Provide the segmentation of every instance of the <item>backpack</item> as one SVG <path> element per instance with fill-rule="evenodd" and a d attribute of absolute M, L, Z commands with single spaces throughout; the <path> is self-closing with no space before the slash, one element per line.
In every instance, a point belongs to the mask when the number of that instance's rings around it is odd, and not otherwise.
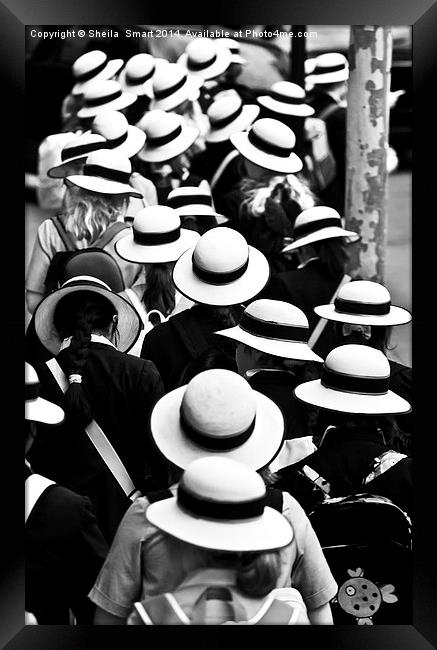
<path fill-rule="evenodd" d="M 306 122 L 306 136 L 309 153 L 305 156 L 305 160 L 308 172 L 311 190 L 316 194 L 324 190 L 335 179 L 337 171 L 337 165 L 331 149 L 329 143 L 326 124 L 325 120 L 340 108 L 338 104 L 331 104 L 326 108 L 315 118 L 309 118 Z"/>

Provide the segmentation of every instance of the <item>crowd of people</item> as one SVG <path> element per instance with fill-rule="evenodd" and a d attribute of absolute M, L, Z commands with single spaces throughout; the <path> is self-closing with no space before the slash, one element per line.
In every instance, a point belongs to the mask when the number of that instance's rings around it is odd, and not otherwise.
<path fill-rule="evenodd" d="M 235 40 L 197 38 L 174 63 L 140 52 L 127 61 L 109 59 L 102 51 L 85 52 L 72 65 L 73 86 L 60 107 L 64 132 L 48 135 L 38 148 L 38 204 L 48 217 L 40 224 L 26 275 L 26 304 L 31 317 L 25 336 L 26 611 L 39 624 L 151 625 L 244 623 L 253 624 L 331 624 L 337 621 L 334 606 L 360 624 L 377 622 L 382 601 L 404 616 L 409 597 L 380 567 L 372 578 L 370 557 L 383 557 L 400 521 L 410 532 L 412 512 L 412 369 L 389 359 L 391 330 L 412 320 L 408 310 L 392 305 L 388 288 L 367 278 L 352 278 L 346 273 L 349 251 L 361 237 L 345 227 L 344 204 L 348 61 L 339 53 L 327 53 L 308 62 L 305 88 L 283 80 L 261 95 L 237 81 L 245 61 Z M 346 505 L 383 514 L 392 525 L 384 539 L 368 535 L 361 545 L 373 548 L 365 563 L 349 554 L 342 578 L 329 553 L 329 545 L 315 515 L 328 505 L 339 547 L 352 547 L 349 533 L 332 509 Z M 410 538 L 402 539 L 408 557 Z"/>

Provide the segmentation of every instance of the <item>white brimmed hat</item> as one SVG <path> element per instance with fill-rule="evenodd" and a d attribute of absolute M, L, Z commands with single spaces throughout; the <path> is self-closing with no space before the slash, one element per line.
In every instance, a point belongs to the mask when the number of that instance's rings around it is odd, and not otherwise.
<path fill-rule="evenodd" d="M 142 194 L 137 191 L 128 183 L 132 172 L 130 159 L 113 151 L 105 150 L 100 150 L 90 154 L 87 158 L 81 175 L 75 175 L 67 176 L 65 179 L 74 185 L 96 193 L 111 194 L 126 194 L 138 198 L 143 198 Z"/>
<path fill-rule="evenodd" d="M 248 132 L 235 133 L 230 136 L 230 140 L 235 147 L 245 158 L 258 165 L 269 170 L 285 174 L 297 173 L 304 166 L 301 160 L 293 151 L 296 141 L 295 135 L 291 129 L 277 120 L 269 118 L 263 118 L 256 121 Z"/>
<path fill-rule="evenodd" d="M 233 39 L 224 37 L 225 38 L 218 38 L 214 41 L 221 46 L 225 47 L 230 50 L 231 54 L 231 63 L 236 63 L 242 65 L 247 65 L 247 60 L 242 57 L 240 53 L 240 46 L 239 42 Z"/>
<path fill-rule="evenodd" d="M 391 305 L 391 297 L 389 291 L 382 285 L 373 281 L 361 280 L 355 280 L 344 285 L 339 291 L 334 303 L 318 306 L 314 308 L 316 314 L 328 320 L 359 325 L 380 326 L 389 326 L 400 325 L 410 322 L 412 317 L 409 311 L 403 308 Z"/>
<path fill-rule="evenodd" d="M 302 87 L 294 83 L 287 81 L 278 81 L 273 84 L 268 95 L 259 96 L 257 100 L 262 106 L 275 113 L 286 115 L 302 117 L 307 117 L 313 115 L 315 111 L 311 106 L 306 103 L 307 99 L 305 91 Z"/>
<path fill-rule="evenodd" d="M 85 161 L 89 154 L 106 147 L 106 139 L 102 135 L 91 133 L 85 133 L 76 137 L 65 145 L 61 152 L 61 163 L 49 169 L 47 175 L 52 178 L 65 178 L 70 172 L 70 163 L 74 161 Z"/>
<path fill-rule="evenodd" d="M 118 77 L 118 81 L 124 91 L 136 94 L 137 96 L 141 96 L 145 94 L 145 83 L 152 79 L 156 71 L 157 67 L 161 65 L 166 60 L 162 59 L 155 59 L 151 54 L 145 53 L 140 53 L 131 57 L 128 61 Z"/>
<path fill-rule="evenodd" d="M 293 241 L 283 249 L 284 253 L 318 241 L 332 238 L 345 237 L 349 238 L 350 243 L 357 241 L 361 238 L 357 233 L 344 229 L 342 223 L 341 217 L 337 211 L 327 206 L 315 206 L 302 211 L 296 218 L 293 229 L 292 237 Z"/>
<path fill-rule="evenodd" d="M 153 110 L 145 114 L 137 125 L 146 132 L 146 143 L 142 150 L 137 155 L 146 162 L 159 163 L 167 161 L 180 155 L 189 149 L 198 137 L 200 131 L 195 127 L 189 126 L 186 122 L 183 117 L 174 113 L 167 113 L 162 110 Z"/>
<path fill-rule="evenodd" d="M 195 302 L 217 306 L 229 306 L 245 302 L 256 296 L 267 284 L 270 274 L 269 263 L 263 254 L 255 248 L 248 245 L 244 237 L 235 230 L 222 226 L 210 230 L 203 234 L 194 249 L 187 250 L 178 260 L 173 270 L 173 279 L 176 286 L 181 293 Z"/>
<path fill-rule="evenodd" d="M 207 110 L 207 116 L 210 123 L 210 127 L 205 137 L 206 141 L 211 143 L 224 142 L 228 140 L 233 133 L 237 133 L 248 128 L 256 119 L 261 109 L 255 105 L 244 105 L 238 93 L 234 92 L 230 92 L 212 103 Z"/>
<path fill-rule="evenodd" d="M 196 244 L 200 237 L 197 232 L 181 228 L 181 221 L 176 211 L 168 207 L 156 205 L 144 208 L 137 213 L 132 224 L 132 228 L 125 237 L 118 240 L 115 244 L 115 250 L 120 257 L 130 262 L 143 263 L 164 263 L 178 260 L 183 252 Z"/>
<path fill-rule="evenodd" d="M 388 360 L 380 350 L 364 345 L 349 344 L 338 347 L 331 351 L 326 358 L 322 370 L 321 379 L 303 383 L 296 387 L 294 391 L 296 398 L 308 404 L 324 409 L 347 413 L 369 415 L 407 413 L 411 411 L 410 405 L 406 400 L 389 390 L 390 374 L 390 366 Z"/>
<path fill-rule="evenodd" d="M 227 222 L 227 218 L 215 212 L 213 205 L 212 195 L 203 189 L 197 186 L 182 186 L 173 190 L 168 194 L 167 201 L 167 205 L 175 210 L 179 216 L 211 216 L 216 218 L 219 224 Z"/>
<path fill-rule="evenodd" d="M 274 459 L 282 446 L 284 431 L 284 421 L 280 409 L 271 399 L 252 389 L 246 380 L 235 372 L 223 369 L 211 369 L 198 374 L 189 383 L 166 394 L 156 404 L 151 415 L 151 431 L 156 444 L 163 455 L 174 464 L 184 469 L 195 459 L 208 455 L 231 458 L 241 462 L 256 470 L 266 466 Z"/>
<path fill-rule="evenodd" d="M 106 54 L 98 49 L 81 55 L 74 63 L 72 67 L 73 76 L 76 83 L 71 91 L 73 95 L 80 95 L 87 91 L 92 82 L 98 80 L 110 80 L 117 74 L 122 67 L 124 62 L 120 59 L 109 60 Z"/>
<path fill-rule="evenodd" d="M 203 80 L 209 80 L 221 75 L 228 69 L 232 61 L 232 56 L 230 50 L 209 38 L 196 38 L 187 45 L 185 51 L 176 62 L 186 68 L 189 74 L 200 77 Z"/>
<path fill-rule="evenodd" d="M 283 358 L 323 362 L 323 359 L 316 355 L 308 345 L 309 331 L 308 320 L 303 311 L 287 302 L 267 299 L 261 299 L 253 302 L 246 308 L 238 325 L 234 327 L 216 332 L 216 333 L 240 342 L 257 350 Z"/>
<path fill-rule="evenodd" d="M 311 72 L 306 78 L 309 84 L 317 85 L 322 84 L 328 84 L 347 80 L 349 76 L 349 67 L 348 62 L 345 56 L 339 53 L 326 53 L 312 59 L 311 68 L 312 68 Z"/>
<path fill-rule="evenodd" d="M 187 100 L 192 101 L 197 100 L 200 94 L 200 89 L 202 82 L 200 79 L 187 74 L 185 68 L 175 63 L 167 63 L 161 66 L 157 71 L 152 81 L 146 84 L 146 94 L 151 97 L 151 104 L 149 108 L 170 111 L 174 109 Z"/>
<path fill-rule="evenodd" d="M 29 363 L 25 362 L 25 419 L 37 422 L 54 425 L 60 424 L 64 419 L 65 415 L 63 409 L 51 402 L 40 397 L 40 384 L 38 376 L 34 368 Z"/>
<path fill-rule="evenodd" d="M 77 114 L 79 118 L 86 118 L 93 117 L 106 110 L 121 110 L 133 104 L 137 99 L 137 95 L 133 93 L 123 92 L 121 85 L 116 81 L 110 80 L 106 81 L 92 81 L 83 94 L 83 105 L 80 109 Z"/>
<path fill-rule="evenodd" d="M 266 505 L 266 489 L 262 478 L 254 471 L 238 462 L 227 459 L 207 456 L 193 462 L 185 471 L 177 488 L 177 496 L 153 503 L 147 508 L 146 517 L 151 524 L 182 541 L 207 549 L 234 552 L 258 552 L 280 548 L 288 545 L 293 540 L 293 531 L 288 521 L 281 513 Z"/>
<path fill-rule="evenodd" d="M 121 113 L 117 111 L 104 111 L 96 116 L 93 121 L 91 127 L 92 132 L 100 135 L 106 138 L 106 143 L 105 148 L 124 156 L 131 158 L 137 154 L 144 146 L 146 138 L 145 133 L 140 129 L 129 124 L 125 116 Z"/>
<path fill-rule="evenodd" d="M 119 334 L 119 342 L 117 348 L 122 352 L 127 352 L 134 344 L 144 326 L 139 315 L 133 306 L 119 294 L 112 292 L 108 285 L 101 280 L 90 276 L 77 276 L 64 283 L 62 287 L 52 292 L 41 301 L 35 310 L 35 330 L 41 342 L 53 355 L 57 355 L 60 350 L 62 341 L 54 325 L 54 315 L 59 302 L 64 296 L 83 291 L 96 293 L 106 298 L 113 306 L 118 315 L 117 327 Z"/>

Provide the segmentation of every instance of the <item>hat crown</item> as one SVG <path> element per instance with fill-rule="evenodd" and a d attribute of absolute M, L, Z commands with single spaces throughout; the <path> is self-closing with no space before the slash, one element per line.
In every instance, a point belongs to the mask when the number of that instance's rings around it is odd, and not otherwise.
<path fill-rule="evenodd" d="M 94 119 L 92 123 L 92 130 L 106 138 L 112 140 L 122 135 L 127 132 L 129 124 L 125 116 L 118 111 L 106 111 L 98 114 Z"/>
<path fill-rule="evenodd" d="M 323 72 L 323 68 L 325 67 L 329 68 L 333 66 L 342 65 L 347 66 L 348 64 L 347 58 L 341 53 L 327 53 L 319 55 L 317 58 L 316 56 L 315 66 L 321 74 Z"/>
<path fill-rule="evenodd" d="M 143 233 L 158 233 L 169 232 L 175 230 L 181 226 L 181 221 L 176 211 L 169 207 L 165 206 L 156 205 L 144 208 L 137 213 L 133 222 L 133 228 L 137 231 Z"/>
<path fill-rule="evenodd" d="M 366 345 L 349 344 L 337 347 L 329 353 L 325 360 L 325 365 L 329 370 L 351 376 L 356 377 L 384 378 L 390 375 L 390 366 L 388 360 L 381 351 Z"/>
<path fill-rule="evenodd" d="M 294 132 L 284 124 L 279 121 L 272 118 L 261 118 L 252 124 L 251 131 L 262 140 L 272 145 L 284 148 L 294 148 L 296 142 L 296 138 Z"/>
<path fill-rule="evenodd" d="M 254 393 L 246 380 L 236 373 L 225 369 L 211 369 L 198 374 L 188 384 L 181 403 L 181 409 L 185 419 L 191 427 L 197 431 L 215 438 L 225 437 L 240 434 L 249 428 L 255 418 L 256 404 Z"/>
<path fill-rule="evenodd" d="M 267 299 L 260 299 L 253 302 L 245 309 L 245 313 L 256 318 L 267 322 L 271 322 L 299 327 L 304 327 L 308 328 L 308 320 L 304 312 L 297 307 L 284 301 Z"/>
<path fill-rule="evenodd" d="M 133 77 L 139 77 L 145 74 L 147 74 L 153 69 L 155 65 L 153 56 L 147 53 L 140 53 L 131 57 L 126 64 L 125 69 L 126 73 Z"/>
<path fill-rule="evenodd" d="M 168 199 L 170 199 L 179 196 L 186 196 L 186 195 L 195 197 L 196 196 L 202 196 L 206 195 L 211 196 L 210 192 L 197 186 L 183 186 L 173 189 L 168 195 Z"/>
<path fill-rule="evenodd" d="M 89 87 L 85 90 L 84 95 L 85 100 L 90 100 L 111 95 L 119 90 L 121 93 L 121 86 L 117 81 L 113 80 L 96 80 L 92 82 L 91 81 Z"/>
<path fill-rule="evenodd" d="M 131 173 L 132 169 L 130 159 L 114 151 L 106 150 L 101 150 L 90 153 L 86 160 L 86 165 L 97 165 L 108 169 Z"/>
<path fill-rule="evenodd" d="M 92 283 L 96 285 L 101 288 L 103 287 L 107 290 L 112 292 L 111 288 L 101 279 L 94 276 L 86 275 L 82 275 L 78 276 L 75 276 L 67 280 L 62 284 L 61 288 L 69 287 L 73 284 L 80 283 Z"/>
<path fill-rule="evenodd" d="M 39 383 L 39 379 L 36 370 L 27 362 L 25 362 L 25 383 L 26 385 Z"/>
<path fill-rule="evenodd" d="M 221 46 L 226 47 L 235 51 L 239 50 L 240 46 L 239 42 L 231 38 L 225 37 L 221 38 L 216 38 L 215 43 Z"/>
<path fill-rule="evenodd" d="M 342 300 L 347 300 L 356 302 L 371 303 L 371 304 L 386 303 L 391 301 L 390 292 L 382 285 L 373 281 L 361 280 L 355 280 L 344 285 L 338 292 L 338 298 Z"/>
<path fill-rule="evenodd" d="M 196 245 L 193 255 L 193 260 L 202 270 L 219 273 L 227 273 L 242 267 L 246 262 L 248 258 L 249 250 L 246 240 L 240 233 L 232 229 L 220 226 L 212 229 L 203 234 Z"/>
<path fill-rule="evenodd" d="M 341 226 L 341 218 L 339 213 L 334 209 L 327 206 L 315 206 L 302 211 L 297 217 L 295 221 L 294 227 L 295 229 L 306 224 L 329 218 L 335 218 L 339 220 L 339 226 Z"/>
<path fill-rule="evenodd" d="M 167 63 L 166 65 L 162 65 L 156 72 L 153 78 L 153 92 L 158 93 L 172 87 L 181 81 L 186 74 L 185 69 L 180 65 L 176 63 Z"/>
<path fill-rule="evenodd" d="M 207 111 L 208 117 L 212 123 L 227 117 L 239 109 L 243 102 L 237 92 L 231 93 L 219 98 L 210 105 Z"/>
<path fill-rule="evenodd" d="M 217 46 L 212 39 L 206 38 L 197 38 L 190 42 L 187 46 L 185 50 L 189 60 L 199 63 L 203 63 L 210 60 L 217 52 L 217 51 L 220 46 Z"/>
<path fill-rule="evenodd" d="M 232 459 L 206 456 L 192 462 L 185 471 L 181 480 L 182 486 L 192 494 L 207 501 L 230 503 L 242 503 L 263 498 L 267 492 L 263 480 L 255 471 L 243 464 Z"/>
<path fill-rule="evenodd" d="M 158 138 L 169 134 L 181 125 L 182 119 L 176 113 L 168 113 L 158 108 L 147 113 L 141 121 L 138 126 L 143 129 L 149 138 Z"/>
<path fill-rule="evenodd" d="M 279 81 L 274 83 L 271 87 L 272 91 L 288 97 L 299 98 L 305 98 L 305 90 L 300 86 L 294 83 L 287 81 Z"/>
<path fill-rule="evenodd" d="M 62 149 L 68 149 L 74 147 L 82 146 L 83 145 L 97 143 L 95 144 L 103 143 L 107 140 L 105 137 L 96 133 L 84 133 L 76 137 L 68 142 Z"/>
<path fill-rule="evenodd" d="M 93 50 L 95 51 L 88 52 L 80 56 L 73 64 L 72 68 L 74 76 L 78 76 L 88 72 L 101 65 L 107 60 L 107 55 L 103 52 L 99 50 Z"/>

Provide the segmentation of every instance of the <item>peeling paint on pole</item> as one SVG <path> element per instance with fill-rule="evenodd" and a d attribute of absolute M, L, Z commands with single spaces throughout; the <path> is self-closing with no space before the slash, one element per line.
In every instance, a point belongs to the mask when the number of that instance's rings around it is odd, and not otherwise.
<path fill-rule="evenodd" d="M 353 26 L 351 30 L 351 42 L 349 55 L 350 69 L 348 99 L 346 159 L 347 163 L 345 217 L 347 228 L 360 234 L 361 240 L 349 248 L 350 253 L 349 272 L 352 276 L 382 282 L 384 278 L 384 270 L 386 239 L 387 179 L 386 169 L 388 144 L 390 71 L 391 65 L 391 32 L 389 27 L 381 26 Z"/>

